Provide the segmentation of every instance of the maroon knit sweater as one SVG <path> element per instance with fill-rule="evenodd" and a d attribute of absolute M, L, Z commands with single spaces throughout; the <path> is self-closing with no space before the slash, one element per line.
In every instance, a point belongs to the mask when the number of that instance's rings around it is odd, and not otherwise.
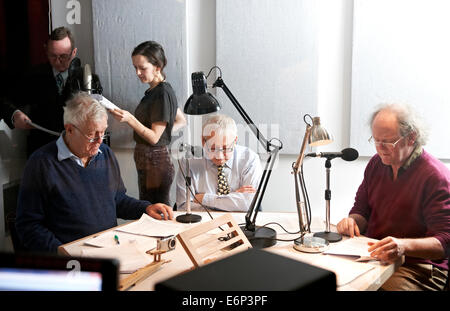
<path fill-rule="evenodd" d="M 358 214 L 364 217 L 369 223 L 365 235 L 372 238 L 380 239 L 390 236 L 398 238 L 411 238 L 434 237 L 440 241 L 448 258 L 450 254 L 450 170 L 440 161 L 425 151 L 415 160 L 411 164 L 406 170 L 400 168 L 397 180 L 394 181 L 391 167 L 383 164 L 377 153 L 369 162 L 364 173 L 364 179 L 357 192 L 354 205 L 349 214 Z M 445 270 L 449 269 L 448 260 L 427 260 L 410 257 L 406 257 L 406 262 L 430 263 Z"/>

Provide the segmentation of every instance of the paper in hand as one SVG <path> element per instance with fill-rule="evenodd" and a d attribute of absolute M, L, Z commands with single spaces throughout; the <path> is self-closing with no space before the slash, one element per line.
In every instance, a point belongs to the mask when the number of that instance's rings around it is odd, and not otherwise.
<path fill-rule="evenodd" d="M 116 109 L 120 109 L 119 107 L 114 104 L 106 98 L 103 96 L 99 94 L 92 94 L 91 96 L 95 99 L 102 105 L 107 109 L 112 110 Z"/>
<path fill-rule="evenodd" d="M 24 121 L 36 129 L 46 132 L 52 135 L 59 136 L 60 136 L 61 133 L 54 131 L 48 129 L 43 127 L 28 120 Z"/>

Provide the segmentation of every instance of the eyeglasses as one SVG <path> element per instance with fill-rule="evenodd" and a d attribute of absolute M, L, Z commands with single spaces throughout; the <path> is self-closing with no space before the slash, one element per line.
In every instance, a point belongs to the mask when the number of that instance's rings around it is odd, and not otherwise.
<path fill-rule="evenodd" d="M 224 148 L 216 148 L 215 146 L 213 147 L 208 146 L 208 144 L 205 144 L 206 148 L 206 149 L 209 153 L 213 153 L 217 154 L 223 152 L 221 153 L 227 154 L 232 153 L 234 150 L 234 141 L 231 146 Z"/>
<path fill-rule="evenodd" d="M 66 54 L 62 54 L 58 55 L 54 54 L 48 54 L 48 57 L 53 60 L 55 60 L 59 59 L 60 62 L 61 60 L 61 62 L 69 60 L 72 54 L 72 50 L 70 53 Z"/>
<path fill-rule="evenodd" d="M 82 134 L 83 134 L 88 141 L 89 143 L 93 143 L 99 141 L 103 141 L 104 138 L 109 137 L 109 135 L 110 134 L 106 133 L 103 135 L 92 138 L 91 138 L 81 131 L 78 127 L 73 124 L 72 125 Z"/>
<path fill-rule="evenodd" d="M 368 139 L 369 143 L 373 143 L 376 147 L 384 147 L 390 150 L 393 150 L 399 141 L 406 137 L 407 136 L 403 136 L 401 137 L 396 141 L 392 143 L 383 142 L 379 141 L 376 141 L 372 136 Z"/>

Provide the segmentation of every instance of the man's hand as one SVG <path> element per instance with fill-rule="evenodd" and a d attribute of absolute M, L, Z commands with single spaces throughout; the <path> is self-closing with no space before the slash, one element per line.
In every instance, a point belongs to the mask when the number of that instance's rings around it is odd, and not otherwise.
<path fill-rule="evenodd" d="M 376 258 L 385 263 L 390 263 L 394 262 L 399 258 L 403 256 L 405 252 L 405 246 L 403 240 L 392 237 L 389 236 L 375 243 L 373 242 L 369 242 L 369 247 L 368 251 L 371 252 L 371 256 Z"/>
<path fill-rule="evenodd" d="M 165 204 L 161 203 L 156 203 L 151 205 L 147 206 L 146 211 L 147 214 L 152 217 L 159 220 L 168 220 L 173 219 L 174 216 L 173 211 L 171 207 Z"/>
<path fill-rule="evenodd" d="M 340 221 L 337 225 L 337 231 L 341 234 L 349 235 L 350 237 L 359 236 L 360 236 L 360 231 L 355 219 L 354 219 L 350 217 L 349 218 L 345 218 Z"/>
<path fill-rule="evenodd" d="M 27 115 L 21 111 L 20 110 L 16 110 L 13 115 L 14 123 L 13 122 L 14 128 L 21 129 L 33 129 L 33 127 L 27 122 L 31 122 L 31 121 Z"/>
<path fill-rule="evenodd" d="M 205 193 L 198 193 L 195 195 L 195 199 L 194 201 L 195 203 L 199 203 L 201 204 L 203 200 L 204 194 Z"/>
<path fill-rule="evenodd" d="M 249 185 L 245 185 L 240 188 L 236 190 L 236 192 L 245 193 L 255 193 L 256 191 L 256 190 L 253 186 Z"/>

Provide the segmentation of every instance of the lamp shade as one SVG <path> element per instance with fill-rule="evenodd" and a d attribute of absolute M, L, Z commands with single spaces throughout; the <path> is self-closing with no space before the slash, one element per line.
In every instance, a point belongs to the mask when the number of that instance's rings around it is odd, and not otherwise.
<path fill-rule="evenodd" d="M 312 146 L 319 146 L 328 144 L 332 142 L 333 141 L 327 130 L 320 125 L 320 117 L 314 117 L 313 120 L 313 125 L 311 129 L 311 133 L 309 139 L 309 145 Z"/>
<path fill-rule="evenodd" d="M 193 93 L 188 99 L 184 107 L 184 113 L 191 115 L 200 115 L 212 113 L 219 111 L 221 109 L 221 105 L 217 100 L 211 93 L 207 92 L 206 78 L 203 72 L 194 72 L 191 76 L 192 83 Z"/>
<path fill-rule="evenodd" d="M 184 113 L 191 115 L 200 115 L 207 114 L 219 111 L 221 107 L 219 103 L 215 97 L 211 94 L 209 92 L 199 95 L 192 94 L 188 99 L 184 107 Z"/>

